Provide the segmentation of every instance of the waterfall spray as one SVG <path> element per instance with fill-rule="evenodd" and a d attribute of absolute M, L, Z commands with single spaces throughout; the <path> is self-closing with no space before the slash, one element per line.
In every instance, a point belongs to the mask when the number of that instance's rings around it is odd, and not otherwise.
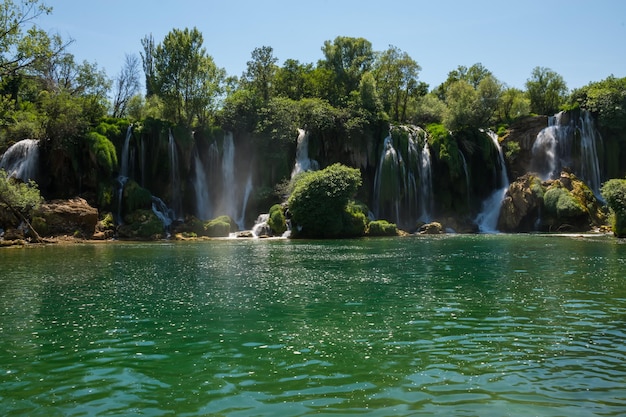
<path fill-rule="evenodd" d="M 18 178 L 25 182 L 35 179 L 38 171 L 39 155 L 39 141 L 32 139 L 24 139 L 14 144 L 6 150 L 0 159 L 0 167 L 6 171 L 8 176 Z"/>
<path fill-rule="evenodd" d="M 502 202 L 509 187 L 509 183 L 502 149 L 499 143 L 497 135 L 493 132 L 489 131 L 487 133 L 491 139 L 498 153 L 498 166 L 500 174 L 498 188 L 483 202 L 481 211 L 476 218 L 475 221 L 478 226 L 481 233 L 492 233 L 497 232 L 497 226 Z"/>

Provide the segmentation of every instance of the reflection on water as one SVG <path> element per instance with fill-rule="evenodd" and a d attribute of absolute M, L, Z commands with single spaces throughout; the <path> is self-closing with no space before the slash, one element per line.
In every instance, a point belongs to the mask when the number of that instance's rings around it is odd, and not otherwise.
<path fill-rule="evenodd" d="M 626 287 L 623 276 L 626 247 L 613 238 L 483 235 L 342 241 L 232 240 L 210 242 L 90 245 L 0 251 L 0 410 L 2 415 L 177 415 L 280 416 L 365 414 L 375 416 L 422 415 L 500 416 L 505 415 L 624 415 L 626 411 Z"/>

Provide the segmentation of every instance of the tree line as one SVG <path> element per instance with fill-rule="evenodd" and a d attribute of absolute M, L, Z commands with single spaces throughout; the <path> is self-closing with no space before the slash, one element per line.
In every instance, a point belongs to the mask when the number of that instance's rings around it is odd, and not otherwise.
<path fill-rule="evenodd" d="M 129 54 L 118 74 L 111 79 L 96 63 L 78 62 L 69 51 L 72 41 L 44 31 L 36 25 L 37 18 L 53 11 L 40 0 L 6 0 L 0 7 L 0 149 L 15 141 L 25 138 L 46 138 L 58 144 L 80 139 L 105 116 L 140 120 L 150 117 L 193 128 L 201 126 L 218 125 L 228 129 L 254 131 L 276 130 L 276 125 L 288 123 L 284 118 L 305 122 L 312 112 L 319 116 L 310 122 L 326 124 L 329 119 L 340 119 L 348 129 L 359 129 L 373 121 L 420 124 L 441 123 L 450 131 L 497 126 L 529 114 L 552 114 L 566 107 L 583 106 L 599 114 L 601 123 L 612 129 L 622 129 L 626 122 L 624 99 L 626 80 L 611 77 L 570 92 L 563 78 L 549 68 L 536 67 L 527 79 L 525 91 L 508 86 L 479 63 L 453 69 L 442 84 L 431 89 L 419 79 L 420 64 L 399 48 L 393 45 L 384 51 L 375 51 L 367 39 L 341 36 L 325 42 L 321 48 L 323 58 L 314 64 L 287 59 L 280 66 L 271 46 L 262 46 L 253 50 L 244 72 L 239 76 L 229 75 L 215 63 L 204 46 L 202 34 L 197 28 L 173 29 L 160 42 L 149 34 L 140 40 L 142 48 L 138 55 Z M 141 92 L 142 78 L 146 89 Z"/>

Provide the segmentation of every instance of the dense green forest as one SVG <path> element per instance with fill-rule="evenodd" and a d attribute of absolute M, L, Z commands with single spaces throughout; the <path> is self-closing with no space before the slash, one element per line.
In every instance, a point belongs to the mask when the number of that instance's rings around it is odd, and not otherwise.
<path fill-rule="evenodd" d="M 191 178 L 198 177 L 200 168 L 193 163 L 195 155 L 227 154 L 226 134 L 232 134 L 237 152 L 233 188 L 245 188 L 247 177 L 252 189 L 245 212 L 240 214 L 246 227 L 260 214 L 303 188 L 290 183 L 300 128 L 309 133 L 308 153 L 323 169 L 339 164 L 358 169 L 360 177 L 346 189 L 356 192 L 352 203 L 365 205 L 356 218 L 377 206 L 377 217 L 401 224 L 400 217 L 391 215 L 395 197 L 383 194 L 401 186 L 383 179 L 382 190 L 376 188 L 377 175 L 382 178 L 384 146 L 394 147 L 409 171 L 412 144 L 432 154 L 432 211 L 443 216 L 474 217 L 482 202 L 498 185 L 491 172 L 498 169 L 495 149 L 485 131 L 497 133 L 510 170 L 523 152 L 523 144 L 506 139 L 509 131 L 522 121 L 542 115 L 551 116 L 561 111 L 590 113 L 603 139 L 600 155 L 603 180 L 625 177 L 626 169 L 626 78 L 609 77 L 570 91 L 564 79 L 550 68 L 538 67 L 531 72 L 523 90 L 507 86 L 480 63 L 451 69 L 445 82 L 435 87 L 419 81 L 420 63 L 396 46 L 376 52 L 367 39 L 339 36 L 320 45 L 323 58 L 312 64 L 286 58 L 280 66 L 271 46 L 255 47 L 242 75 L 227 74 L 205 49 L 202 33 L 195 28 L 173 29 L 161 40 L 149 34 L 137 41 L 138 53 L 128 55 L 117 75 L 106 74 L 96 63 L 78 62 L 71 52 L 71 41 L 39 29 L 36 19 L 53 10 L 38 0 L 5 0 L 0 7 L 0 156 L 12 145 L 26 138 L 39 140 L 39 174 L 35 182 L 45 200 L 82 196 L 102 213 L 127 214 L 149 209 L 151 195 L 160 197 L 182 215 L 202 217 L 196 208 L 199 192 L 193 192 Z M 129 178 L 118 195 L 118 178 L 123 170 L 125 140 L 131 149 Z M 211 192 L 222 195 L 229 186 L 223 180 Z M 172 145 L 176 149 L 180 164 L 173 173 Z M 210 219 L 222 215 L 215 203 Z M 203 156 L 206 170 L 217 168 Z M 420 127 L 418 132 L 397 128 L 402 126 Z M 413 212 L 408 224 L 418 219 L 415 206 Z"/>

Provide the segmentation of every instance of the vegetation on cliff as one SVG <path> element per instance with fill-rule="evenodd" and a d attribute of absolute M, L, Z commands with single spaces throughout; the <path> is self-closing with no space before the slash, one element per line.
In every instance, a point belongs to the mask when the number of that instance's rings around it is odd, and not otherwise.
<path fill-rule="evenodd" d="M 602 188 L 602 196 L 606 201 L 611 211 L 611 221 L 614 234 L 618 237 L 626 237 L 626 180 L 622 179 L 611 179 L 604 184 Z"/>

